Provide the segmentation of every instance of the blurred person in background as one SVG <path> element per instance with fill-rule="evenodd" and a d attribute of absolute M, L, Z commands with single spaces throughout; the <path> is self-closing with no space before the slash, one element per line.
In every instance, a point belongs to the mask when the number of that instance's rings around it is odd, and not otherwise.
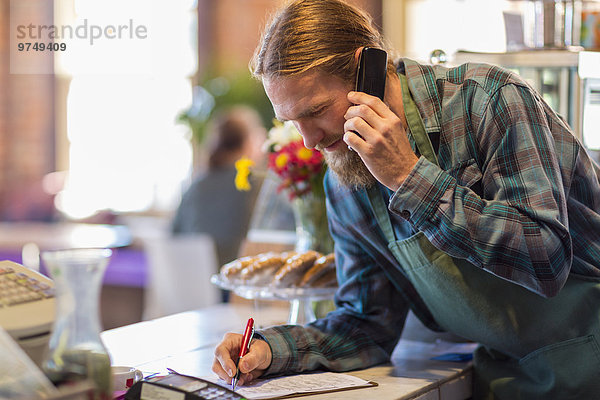
<path fill-rule="evenodd" d="M 261 160 L 264 156 L 260 148 L 266 137 L 266 130 L 262 123 L 259 115 L 254 109 L 244 106 L 236 106 L 217 115 L 210 124 L 207 140 L 208 158 L 208 168 L 194 180 L 184 195 L 175 215 L 171 228 L 174 235 L 194 233 L 207 233 L 215 240 L 218 264 L 222 265 L 237 258 L 241 244 L 246 235 L 257 195 L 260 189 L 260 182 L 253 182 L 249 191 L 237 191 L 234 182 L 236 174 L 235 162 L 242 157 L 248 158 L 258 164 L 264 164 Z"/>

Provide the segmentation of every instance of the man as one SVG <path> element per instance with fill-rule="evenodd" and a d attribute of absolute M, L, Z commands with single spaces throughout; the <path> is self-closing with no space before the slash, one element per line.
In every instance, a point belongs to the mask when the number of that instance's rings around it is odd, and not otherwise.
<path fill-rule="evenodd" d="M 283 7 L 266 30 L 253 61 L 253 71 L 262 81 L 279 120 L 293 120 L 308 146 L 322 150 L 330 168 L 325 183 L 330 228 L 333 235 L 340 287 L 336 295 L 337 310 L 307 326 L 282 326 L 264 329 L 240 364 L 243 384 L 263 374 L 292 373 L 316 369 L 351 370 L 387 361 L 398 340 L 409 308 L 430 328 L 452 332 L 481 344 L 474 356 L 475 373 L 474 398 L 525 399 L 592 398 L 600 392 L 599 374 L 600 302 L 600 194 L 599 171 L 563 120 L 519 77 L 495 66 L 470 64 L 451 69 L 426 66 L 404 58 L 389 66 L 384 101 L 353 90 L 358 57 L 363 46 L 385 48 L 381 37 L 361 12 L 337 0 L 298 0 Z M 216 348 L 213 371 L 228 381 L 235 372 L 234 358 L 240 345 L 240 335 L 228 334 Z"/>

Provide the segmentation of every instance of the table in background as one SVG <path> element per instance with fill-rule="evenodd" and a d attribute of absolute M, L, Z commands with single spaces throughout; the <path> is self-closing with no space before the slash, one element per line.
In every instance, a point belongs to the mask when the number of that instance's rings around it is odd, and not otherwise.
<path fill-rule="evenodd" d="M 90 247 L 121 247 L 129 245 L 133 239 L 127 227 L 120 225 L 95 224 L 62 222 L 49 223 L 31 222 L 1 222 L 0 227 L 0 249 L 21 249 L 26 243 L 35 243 L 42 250 Z"/>
<path fill-rule="evenodd" d="M 214 348 L 226 332 L 231 331 L 241 332 L 250 316 L 254 317 L 258 325 L 266 326 L 285 322 L 287 318 L 287 309 L 279 307 L 262 307 L 257 311 L 251 306 L 240 304 L 221 304 L 203 309 L 181 313 L 153 320 L 146 321 L 102 332 L 102 338 L 111 355 L 113 365 L 135 366 L 147 374 L 156 372 L 165 373 L 167 367 L 184 374 L 199 376 L 211 375 Z M 378 366 L 348 373 L 364 379 L 377 382 L 379 386 L 372 388 L 352 390 L 344 392 L 344 399 L 354 399 L 375 398 L 383 400 L 402 399 L 436 400 L 441 399 L 465 399 L 471 397 L 471 365 L 467 363 L 458 363 L 430 360 L 429 356 L 417 357 L 413 353 L 410 358 L 392 357 L 392 364 Z M 306 399 L 332 399 L 339 398 L 339 392 L 302 397 Z M 408 340 L 402 339 L 397 349 L 408 350 L 394 353 L 411 354 Z M 414 320 L 408 328 L 413 336 L 425 327 L 415 325 Z M 431 330 L 422 334 L 431 338 Z"/>
<path fill-rule="evenodd" d="M 61 221 L 48 223 L 44 222 L 0 222 L 0 260 L 10 260 L 24 265 L 30 268 L 46 273 L 44 265 L 40 265 L 40 251 L 73 248 L 113 248 L 113 256 L 103 277 L 103 286 L 101 296 L 102 326 L 109 328 L 140 321 L 142 317 L 143 295 L 146 279 L 146 256 L 142 248 L 134 245 L 134 239 L 129 228 L 123 225 L 96 224 Z"/>

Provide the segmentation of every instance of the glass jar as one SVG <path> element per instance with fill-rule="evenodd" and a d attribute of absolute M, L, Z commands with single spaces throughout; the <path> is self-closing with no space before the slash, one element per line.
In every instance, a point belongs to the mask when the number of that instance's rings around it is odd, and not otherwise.
<path fill-rule="evenodd" d="M 535 48 L 565 48 L 571 46 L 579 46 L 580 42 L 582 3 L 583 4 L 582 0 L 535 0 L 527 2 L 527 9 L 524 16 L 525 31 L 529 33 L 525 35 L 525 43 L 528 47 Z"/>
<path fill-rule="evenodd" d="M 586 1 L 583 3 L 581 29 L 581 45 L 588 50 L 600 50 L 600 2 L 592 1 Z"/>
<path fill-rule="evenodd" d="M 56 386 L 89 379 L 95 386 L 94 399 L 112 399 L 111 362 L 108 353 L 100 338 L 99 296 L 104 272 L 112 253 L 110 249 L 71 249 L 42 252 L 41 256 L 55 284 L 57 311 L 53 330 L 49 343 L 48 351 L 42 363 L 42 370 Z"/>

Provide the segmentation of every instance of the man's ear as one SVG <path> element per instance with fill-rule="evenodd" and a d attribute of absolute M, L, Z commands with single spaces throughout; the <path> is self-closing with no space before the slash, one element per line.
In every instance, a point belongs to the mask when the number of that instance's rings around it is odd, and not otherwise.
<path fill-rule="evenodd" d="M 360 46 L 362 47 L 357 48 L 354 55 L 355 61 L 357 65 L 360 58 L 360 55 L 365 46 Z"/>

